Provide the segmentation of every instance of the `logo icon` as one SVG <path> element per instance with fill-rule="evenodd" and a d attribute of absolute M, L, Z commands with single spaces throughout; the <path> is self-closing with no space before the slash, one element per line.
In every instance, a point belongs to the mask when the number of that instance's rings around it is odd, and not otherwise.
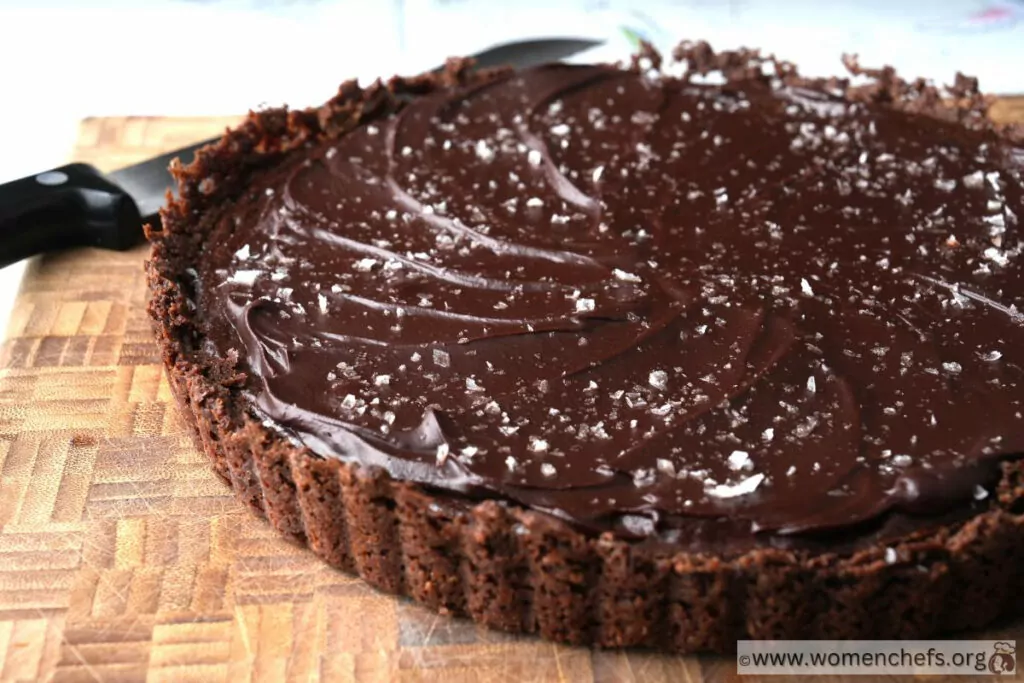
<path fill-rule="evenodd" d="M 1008 675 L 1013 673 L 1016 667 L 1015 644 L 1003 641 L 994 643 L 994 652 L 991 656 L 988 662 L 988 667 L 991 673 Z"/>

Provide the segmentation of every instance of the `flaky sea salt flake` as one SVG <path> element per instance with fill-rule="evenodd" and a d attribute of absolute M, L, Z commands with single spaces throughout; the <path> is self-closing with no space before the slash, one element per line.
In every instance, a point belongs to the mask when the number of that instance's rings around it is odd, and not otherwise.
<path fill-rule="evenodd" d="M 993 171 L 985 174 L 985 178 L 991 186 L 993 190 L 998 193 L 1002 191 L 1001 182 L 1001 174 L 997 171 Z"/>
<path fill-rule="evenodd" d="M 658 458 L 656 461 L 656 467 L 658 471 L 672 478 L 676 477 L 676 469 L 674 463 L 670 460 L 662 458 Z"/>
<path fill-rule="evenodd" d="M 258 276 L 262 274 L 262 271 L 256 270 L 238 270 L 231 274 L 228 280 L 235 283 L 252 286 L 253 285 Z"/>
<path fill-rule="evenodd" d="M 1005 252 L 995 247 L 989 247 L 984 250 L 983 255 L 986 259 L 994 263 L 999 266 L 1005 266 L 1009 261 L 1009 259 Z"/>
<path fill-rule="evenodd" d="M 577 313 L 592 312 L 595 308 L 595 301 L 591 298 L 581 298 L 576 300 L 575 305 L 575 309 Z"/>
<path fill-rule="evenodd" d="M 706 491 L 707 495 L 715 498 L 724 499 L 732 498 L 750 494 L 754 492 L 761 484 L 765 478 L 765 474 L 759 473 L 746 478 L 735 484 L 717 484 Z"/>
<path fill-rule="evenodd" d="M 662 370 L 655 370 L 649 373 L 649 384 L 656 389 L 664 391 L 667 388 L 668 376 L 666 372 Z"/>
<path fill-rule="evenodd" d="M 655 469 L 639 468 L 633 474 L 633 485 L 639 488 L 649 486 L 655 483 Z"/>
<path fill-rule="evenodd" d="M 478 140 L 475 146 L 475 152 L 478 158 L 486 162 L 492 161 L 495 157 L 495 153 L 492 147 L 484 140 Z"/>
<path fill-rule="evenodd" d="M 747 451 L 739 450 L 735 450 L 727 457 L 727 462 L 730 468 L 735 471 L 750 471 L 753 467 L 753 463 Z"/>
<path fill-rule="evenodd" d="M 983 187 L 985 177 L 982 171 L 979 170 L 964 176 L 962 180 L 965 187 L 969 189 L 979 189 Z"/>
<path fill-rule="evenodd" d="M 651 408 L 651 413 L 657 416 L 662 417 L 669 415 L 673 409 L 673 405 L 670 403 L 665 403 L 661 405 Z"/>

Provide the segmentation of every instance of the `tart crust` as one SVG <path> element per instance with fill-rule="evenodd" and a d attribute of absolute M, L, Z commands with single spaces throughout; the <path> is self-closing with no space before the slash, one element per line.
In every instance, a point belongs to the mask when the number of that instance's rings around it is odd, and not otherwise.
<path fill-rule="evenodd" d="M 325 106 L 302 111 L 272 109 L 254 113 L 215 144 L 200 151 L 192 165 L 171 164 L 181 192 L 161 212 L 162 226 L 146 226 L 154 250 L 147 266 L 152 320 L 173 393 L 199 447 L 239 498 L 286 536 L 306 544 L 328 564 L 356 574 L 384 592 L 407 595 L 439 612 L 465 616 L 503 631 L 535 633 L 554 641 L 610 647 L 641 646 L 680 653 L 733 650 L 737 639 L 914 639 L 983 626 L 1002 616 L 1024 610 L 1024 462 L 1004 461 L 1000 480 L 986 510 L 969 519 L 847 554 L 758 548 L 733 556 L 697 553 L 580 530 L 550 515 L 498 500 L 467 502 L 353 463 L 318 456 L 249 415 L 236 357 L 214 358 L 203 351 L 201 312 L 196 309 L 185 272 L 199 260 L 217 211 L 242 193 L 251 174 L 318 140 L 339 137 L 356 126 L 400 109 L 410 98 L 442 88 L 484 82 L 505 70 L 473 71 L 471 60 L 451 60 L 442 73 L 375 83 L 365 89 L 349 80 Z M 682 45 L 675 56 L 687 60 L 692 74 L 721 69 L 728 79 L 757 77 L 750 64 L 773 62 L 776 78 L 803 86 L 844 90 L 847 96 L 961 121 L 966 126 L 993 128 L 975 81 L 959 76 L 948 97 L 922 81 L 902 82 L 890 69 L 862 71 L 851 58 L 846 66 L 875 80 L 856 89 L 843 80 L 811 81 L 800 78 L 793 67 L 746 51 L 716 53 L 703 43 Z M 660 57 L 648 48 L 634 58 L 632 68 L 659 67 Z M 1003 135 L 1020 140 L 1020 128 L 1002 128 Z"/>

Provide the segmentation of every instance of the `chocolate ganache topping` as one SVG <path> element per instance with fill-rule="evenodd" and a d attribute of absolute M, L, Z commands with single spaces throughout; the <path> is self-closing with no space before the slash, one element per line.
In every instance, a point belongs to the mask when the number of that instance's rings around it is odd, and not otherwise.
<path fill-rule="evenodd" d="M 999 476 L 999 461 L 1024 451 L 1024 272 L 1019 231 L 1024 150 L 994 133 L 812 88 L 754 79 L 714 84 L 607 66 L 550 65 L 415 97 L 396 114 L 380 117 L 255 174 L 248 192 L 221 214 L 207 259 L 199 265 L 197 289 L 208 343 L 218 355 L 239 353 L 252 412 L 316 453 L 383 468 L 395 477 L 461 496 L 512 500 L 584 525 L 639 537 L 704 519 L 771 536 L 851 528 L 888 516 L 927 517 L 982 504 Z"/>

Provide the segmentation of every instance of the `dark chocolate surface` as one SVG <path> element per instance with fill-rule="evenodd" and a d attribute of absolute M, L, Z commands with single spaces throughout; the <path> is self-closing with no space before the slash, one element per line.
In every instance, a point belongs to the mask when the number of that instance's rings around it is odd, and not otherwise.
<path fill-rule="evenodd" d="M 994 134 L 825 93 L 757 81 L 695 84 L 601 66 L 553 66 L 415 99 L 396 116 L 375 121 L 257 175 L 248 193 L 223 214 L 197 284 L 207 340 L 216 354 L 239 351 L 255 412 L 320 454 L 381 466 L 397 477 L 476 497 L 500 497 L 552 512 L 580 524 L 640 536 L 677 529 L 691 546 L 704 535 L 788 534 L 859 528 L 895 511 L 900 530 L 986 503 L 1001 459 L 1024 451 L 1024 313 L 1019 230 L 1024 152 Z"/>

